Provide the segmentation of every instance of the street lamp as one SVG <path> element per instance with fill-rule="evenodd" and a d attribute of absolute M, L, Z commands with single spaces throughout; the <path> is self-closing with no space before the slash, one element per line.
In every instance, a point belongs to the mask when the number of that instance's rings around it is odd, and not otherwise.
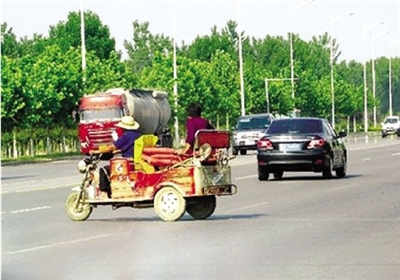
<path fill-rule="evenodd" d="M 291 9 L 290 20 L 290 37 L 289 41 L 290 45 L 290 58 L 291 78 L 291 85 L 292 99 L 294 99 L 294 71 L 293 52 L 293 22 L 292 18 L 295 11 L 296 11 L 303 6 L 310 3 L 314 2 L 316 0 L 310 0 L 308 1 L 299 3 L 299 4 L 295 6 Z"/>
<path fill-rule="evenodd" d="M 245 101 L 244 82 L 243 63 L 242 45 L 241 28 L 241 13 L 240 2 L 239 0 L 237 4 L 238 22 L 238 44 L 239 64 L 240 84 L 241 107 L 241 116 L 245 115 Z"/>
<path fill-rule="evenodd" d="M 376 127 L 377 123 L 377 110 L 375 101 L 376 93 L 376 79 L 375 68 L 374 49 L 374 43 L 377 38 L 389 33 L 390 33 L 390 30 L 385 31 L 385 32 L 377 34 L 372 37 L 371 43 L 371 47 L 372 65 L 372 86 L 374 102 L 373 111 L 373 115 L 374 127 Z"/>
<path fill-rule="evenodd" d="M 180 142 L 179 135 L 179 130 L 178 109 L 178 95 L 177 74 L 177 70 L 176 49 L 176 25 L 175 0 L 173 3 L 173 56 L 173 77 L 174 83 L 173 88 L 174 104 L 175 124 L 174 122 L 175 130 L 175 145 L 178 146 Z"/>
<path fill-rule="evenodd" d="M 393 114 L 392 96 L 392 69 L 391 60 L 392 48 L 396 43 L 400 42 L 400 40 L 397 40 L 393 42 L 389 45 L 389 116 L 392 116 Z"/>
<path fill-rule="evenodd" d="M 377 22 L 363 27 L 363 49 L 364 49 L 363 53 L 364 59 L 363 64 L 364 92 L 364 132 L 368 132 L 368 117 L 367 98 L 367 86 L 366 67 L 366 59 L 365 44 L 366 38 L 365 40 L 366 34 L 372 27 L 385 23 L 382 20 L 381 22 Z"/>
<path fill-rule="evenodd" d="M 84 15 L 83 4 L 83 0 L 81 0 L 80 5 L 80 11 L 81 29 L 81 51 L 82 67 L 82 71 L 85 71 L 86 67 L 86 57 L 85 38 L 85 28 Z M 83 77 L 84 83 L 85 81 L 85 74 Z"/>
<path fill-rule="evenodd" d="M 347 14 L 340 15 L 335 17 L 331 17 L 330 26 L 330 58 L 331 78 L 331 99 L 332 103 L 331 107 L 332 109 L 331 118 L 331 122 L 334 129 L 335 127 L 335 104 L 334 85 L 334 70 L 333 59 L 334 61 L 333 52 L 333 24 L 337 21 L 345 16 L 350 16 L 354 14 L 352 11 L 351 13 Z"/>

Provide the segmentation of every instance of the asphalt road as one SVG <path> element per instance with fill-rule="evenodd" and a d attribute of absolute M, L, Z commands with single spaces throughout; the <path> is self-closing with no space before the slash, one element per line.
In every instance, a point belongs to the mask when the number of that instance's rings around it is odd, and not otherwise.
<path fill-rule="evenodd" d="M 374 139 L 347 142 L 349 152 L 348 175 L 342 179 L 323 180 L 320 173 L 285 173 L 282 180 L 258 181 L 256 171 L 255 152 L 251 152 L 245 156 L 239 156 L 231 162 L 233 179 L 239 190 L 235 196 L 218 198 L 215 214 L 205 221 L 194 221 L 186 214 L 181 221 L 170 223 L 164 222 L 155 214 L 153 209 L 119 209 L 114 211 L 109 207 L 97 207 L 86 222 L 71 222 L 64 211 L 65 200 L 70 191 L 70 187 L 79 183 L 80 175 L 76 170 L 76 160 L 66 160 L 49 163 L 2 167 L 2 279 L 36 280 L 42 279 L 245 279 L 400 279 L 400 138 Z"/>

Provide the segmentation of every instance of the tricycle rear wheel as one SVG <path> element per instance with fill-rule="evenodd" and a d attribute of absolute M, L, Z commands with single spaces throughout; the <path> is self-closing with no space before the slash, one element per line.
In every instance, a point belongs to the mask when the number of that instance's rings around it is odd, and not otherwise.
<path fill-rule="evenodd" d="M 75 192 L 69 195 L 66 201 L 65 208 L 67 213 L 71 220 L 76 221 L 85 221 L 89 217 L 93 210 L 92 206 L 87 203 L 84 203 L 82 198 L 79 193 Z"/>
<path fill-rule="evenodd" d="M 154 204 L 155 212 L 159 215 L 161 219 L 168 222 L 172 221 L 176 221 L 180 219 L 184 214 L 186 210 L 186 201 L 182 195 L 173 187 L 166 186 L 159 190 L 156 194 L 154 200 Z"/>
<path fill-rule="evenodd" d="M 200 196 L 202 197 L 197 197 L 192 199 L 191 203 L 187 204 L 186 210 L 191 217 L 197 220 L 201 220 L 206 219 L 211 216 L 214 212 L 216 208 L 216 197 L 214 196 Z"/>

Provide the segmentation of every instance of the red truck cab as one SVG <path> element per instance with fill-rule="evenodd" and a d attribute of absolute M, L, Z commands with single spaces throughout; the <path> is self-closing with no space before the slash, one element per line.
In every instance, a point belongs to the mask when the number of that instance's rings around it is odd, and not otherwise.
<path fill-rule="evenodd" d="M 90 95 L 82 97 L 80 101 L 78 115 L 79 113 L 79 137 L 82 153 L 88 155 L 90 150 L 97 150 L 100 145 L 107 145 L 113 142 L 112 133 L 117 130 L 118 135 L 122 134 L 121 130 L 115 126 L 125 114 L 125 107 L 124 96 L 120 95 L 100 94 Z"/>

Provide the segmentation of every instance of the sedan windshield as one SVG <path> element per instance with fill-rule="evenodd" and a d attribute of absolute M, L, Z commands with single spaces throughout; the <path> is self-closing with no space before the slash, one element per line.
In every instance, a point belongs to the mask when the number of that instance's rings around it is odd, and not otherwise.
<path fill-rule="evenodd" d="M 306 119 L 282 119 L 273 121 L 267 132 L 269 134 L 293 134 L 314 133 L 319 133 L 323 132 L 322 124 L 320 120 Z"/>
<path fill-rule="evenodd" d="M 395 118 L 387 118 L 384 123 L 387 124 L 387 123 L 391 123 L 392 124 L 397 123 L 397 119 Z"/>
<path fill-rule="evenodd" d="M 237 129 L 240 130 L 262 129 L 266 129 L 270 124 L 270 118 L 266 117 L 247 117 L 249 118 L 245 118 L 239 119 L 237 126 Z"/>

